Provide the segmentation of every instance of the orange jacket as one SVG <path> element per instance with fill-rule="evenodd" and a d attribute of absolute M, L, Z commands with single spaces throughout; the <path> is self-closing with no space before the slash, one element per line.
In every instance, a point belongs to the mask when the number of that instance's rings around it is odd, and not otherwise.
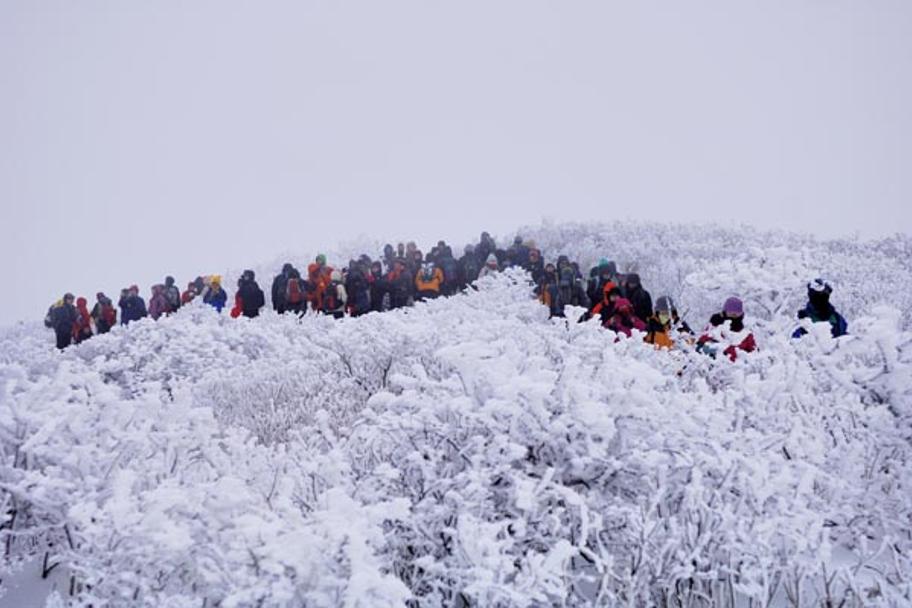
<path fill-rule="evenodd" d="M 418 272 L 415 279 L 415 285 L 418 292 L 431 291 L 439 293 L 441 285 L 444 281 L 444 276 L 442 270 L 439 268 L 435 268 L 432 277 L 429 279 L 425 279 L 422 271 Z"/>
<path fill-rule="evenodd" d="M 322 311 L 323 305 L 323 295 L 327 287 L 331 282 L 330 276 L 334 268 L 327 266 L 321 266 L 315 262 L 308 265 L 308 280 L 314 287 L 313 292 L 307 295 L 314 310 Z"/>

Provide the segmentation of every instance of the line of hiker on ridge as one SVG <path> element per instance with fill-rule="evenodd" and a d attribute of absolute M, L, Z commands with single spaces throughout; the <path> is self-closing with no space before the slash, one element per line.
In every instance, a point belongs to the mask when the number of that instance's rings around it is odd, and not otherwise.
<path fill-rule="evenodd" d="M 287 262 L 271 284 L 272 308 L 278 313 L 304 314 L 309 310 L 338 318 L 407 307 L 415 302 L 452 295 L 469 288 L 475 281 L 513 266 L 529 271 L 538 300 L 549 309 L 550 317 L 563 317 L 566 305 L 587 308 L 580 322 L 597 317 L 605 328 L 630 337 L 635 329 L 645 334 L 645 341 L 663 349 L 687 343 L 714 357 L 721 352 L 734 361 L 738 352 L 753 352 L 757 347 L 754 337 L 744 326 L 744 306 L 739 298 L 729 297 L 698 338 L 680 315 L 671 297 L 663 296 L 654 301 L 636 273 L 619 274 L 617 264 L 603 257 L 585 278 L 578 264 L 561 255 L 555 263 L 545 263 L 540 250 L 517 235 L 509 249 L 500 249 L 486 231 L 477 245 L 466 245 L 462 256 L 456 259 L 449 245 L 440 240 L 425 256 L 413 242 L 385 245 L 381 259 L 373 260 L 366 254 L 350 261 L 345 269 L 329 267 L 325 254 L 319 254 L 303 273 Z M 221 312 L 229 300 L 219 275 L 199 276 L 181 293 L 172 276 L 152 287 L 148 308 L 136 285 L 122 290 L 118 301 L 120 324 L 125 325 L 148 316 L 156 320 L 197 299 Z M 87 300 L 68 293 L 48 310 L 44 325 L 55 330 L 58 349 L 108 331 L 118 323 L 118 312 L 110 298 L 100 291 L 90 312 Z M 797 315 L 812 322 L 829 322 L 834 338 L 847 333 L 847 322 L 829 303 L 832 287 L 820 278 L 808 283 L 808 303 Z M 256 281 L 254 272 L 246 269 L 239 278 L 231 316 L 257 317 L 265 304 L 265 294 Z M 792 334 L 797 339 L 807 332 L 803 323 Z"/>

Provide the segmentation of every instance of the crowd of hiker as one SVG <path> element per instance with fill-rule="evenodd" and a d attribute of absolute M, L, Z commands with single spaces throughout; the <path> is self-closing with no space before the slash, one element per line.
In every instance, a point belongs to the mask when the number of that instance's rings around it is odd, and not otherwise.
<path fill-rule="evenodd" d="M 412 242 L 385 246 L 379 260 L 363 255 L 341 268 L 331 267 L 322 253 L 302 271 L 287 262 L 271 283 L 271 304 L 276 313 L 302 315 L 312 311 L 339 318 L 408 307 L 419 301 L 453 295 L 472 287 L 477 280 L 515 266 L 529 272 L 536 296 L 553 317 L 564 317 L 567 305 L 586 308 L 579 322 L 597 318 L 603 327 L 630 338 L 635 329 L 643 334 L 646 342 L 666 350 L 687 344 L 712 357 L 723 355 L 734 361 L 740 352 L 752 352 L 757 349 L 756 341 L 744 322 L 744 304 L 738 297 L 729 297 L 698 337 L 681 317 L 671 296 L 663 295 L 654 301 L 636 272 L 620 273 L 616 263 L 604 257 L 584 276 L 579 265 L 561 254 L 555 263 L 545 263 L 541 250 L 517 236 L 509 247 L 501 249 L 486 231 L 476 245 L 466 245 L 459 258 L 442 239 L 425 254 Z M 117 304 L 100 291 L 90 312 L 87 300 L 68 293 L 50 308 L 44 321 L 47 327 L 54 329 L 59 350 L 111 330 L 119 321 L 123 326 L 146 317 L 157 319 L 177 312 L 181 307 L 198 300 L 221 312 L 229 300 L 219 275 L 197 276 L 182 293 L 171 276 L 152 287 L 148 306 L 135 285 L 122 290 Z M 808 302 L 797 318 L 829 323 L 833 337 L 847 334 L 847 322 L 829 303 L 832 287 L 821 278 L 808 283 Z M 245 270 L 239 279 L 230 316 L 256 318 L 267 302 L 252 270 Z M 792 336 L 799 339 L 808 332 L 802 324 Z"/>

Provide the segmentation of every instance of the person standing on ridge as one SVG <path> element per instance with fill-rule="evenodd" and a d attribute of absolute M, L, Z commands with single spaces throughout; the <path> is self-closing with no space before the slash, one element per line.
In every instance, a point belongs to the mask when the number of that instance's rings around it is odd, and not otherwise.
<path fill-rule="evenodd" d="M 116 324 L 117 316 L 117 312 L 113 305 L 112 301 L 103 292 L 98 292 L 96 295 L 97 300 L 91 312 L 91 316 L 93 320 L 98 334 L 104 334 L 109 332 L 112 327 Z"/>
<path fill-rule="evenodd" d="M 67 292 L 62 299 L 52 306 L 48 313 L 48 319 L 47 323 L 54 329 L 56 340 L 56 347 L 61 350 L 67 348 L 72 342 L 74 325 L 77 320 L 77 311 L 74 305 L 75 298 L 73 294 Z"/>

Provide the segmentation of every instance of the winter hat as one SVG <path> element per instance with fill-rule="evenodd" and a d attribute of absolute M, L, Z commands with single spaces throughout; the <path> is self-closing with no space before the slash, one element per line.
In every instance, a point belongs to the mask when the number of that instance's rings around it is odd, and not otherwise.
<path fill-rule="evenodd" d="M 324 265 L 322 264 L 326 264 L 326 256 L 323 254 L 318 254 L 315 261 L 319 264 Z"/>
<path fill-rule="evenodd" d="M 492 253 L 487 257 L 486 262 L 487 265 L 492 265 L 490 264 L 496 265 L 498 264 L 498 260 L 495 254 L 493 253 Z"/>
<path fill-rule="evenodd" d="M 174 284 L 176 282 L 175 281 L 174 277 L 169 275 L 170 276 L 167 276 L 165 280 L 165 284 L 166 286 L 170 286 Z"/>
<path fill-rule="evenodd" d="M 732 316 L 738 316 L 743 315 L 743 303 L 738 297 L 729 297 L 725 302 L 723 306 L 723 313 Z"/>
<path fill-rule="evenodd" d="M 252 270 L 248 270 L 243 271 L 242 277 L 246 280 L 253 281 L 255 278 L 255 272 Z"/>
<path fill-rule="evenodd" d="M 87 302 L 86 298 L 82 297 L 79 297 L 76 302 L 78 308 L 84 308 L 87 306 Z"/>
<path fill-rule="evenodd" d="M 662 296 L 657 299 L 655 304 L 654 309 L 656 313 L 663 312 L 670 312 L 676 309 L 673 301 L 670 296 Z"/>
<path fill-rule="evenodd" d="M 613 261 L 608 261 L 607 266 L 607 268 L 606 268 L 610 275 L 616 276 L 618 274 L 617 269 L 617 264 Z"/>
<path fill-rule="evenodd" d="M 134 284 L 129 287 L 128 291 L 132 292 L 134 291 L 138 293 L 139 291 L 139 290 L 138 286 Z"/>
<path fill-rule="evenodd" d="M 210 285 L 215 286 L 220 286 L 221 282 L 221 276 L 219 275 L 212 275 L 210 278 Z"/>
<path fill-rule="evenodd" d="M 514 239 L 514 244 L 517 245 L 522 245 L 522 243 L 523 241 L 521 236 L 517 235 Z"/>
<path fill-rule="evenodd" d="M 465 253 L 468 254 L 473 254 L 474 252 L 474 245 L 470 244 L 467 244 L 464 249 Z"/>
<path fill-rule="evenodd" d="M 824 279 L 820 278 L 816 278 L 807 285 L 809 292 L 825 293 L 828 295 L 832 293 L 832 287 Z"/>
<path fill-rule="evenodd" d="M 601 258 L 600 258 L 598 262 L 598 266 L 600 269 L 605 268 L 609 265 L 609 261 L 607 258 L 603 257 Z"/>
<path fill-rule="evenodd" d="M 66 293 L 63 298 L 64 301 L 69 300 L 67 299 L 71 300 L 75 299 L 75 296 L 71 293 Z"/>
<path fill-rule="evenodd" d="M 626 281 L 627 284 L 633 286 L 641 286 L 640 276 L 636 273 L 627 274 Z"/>

